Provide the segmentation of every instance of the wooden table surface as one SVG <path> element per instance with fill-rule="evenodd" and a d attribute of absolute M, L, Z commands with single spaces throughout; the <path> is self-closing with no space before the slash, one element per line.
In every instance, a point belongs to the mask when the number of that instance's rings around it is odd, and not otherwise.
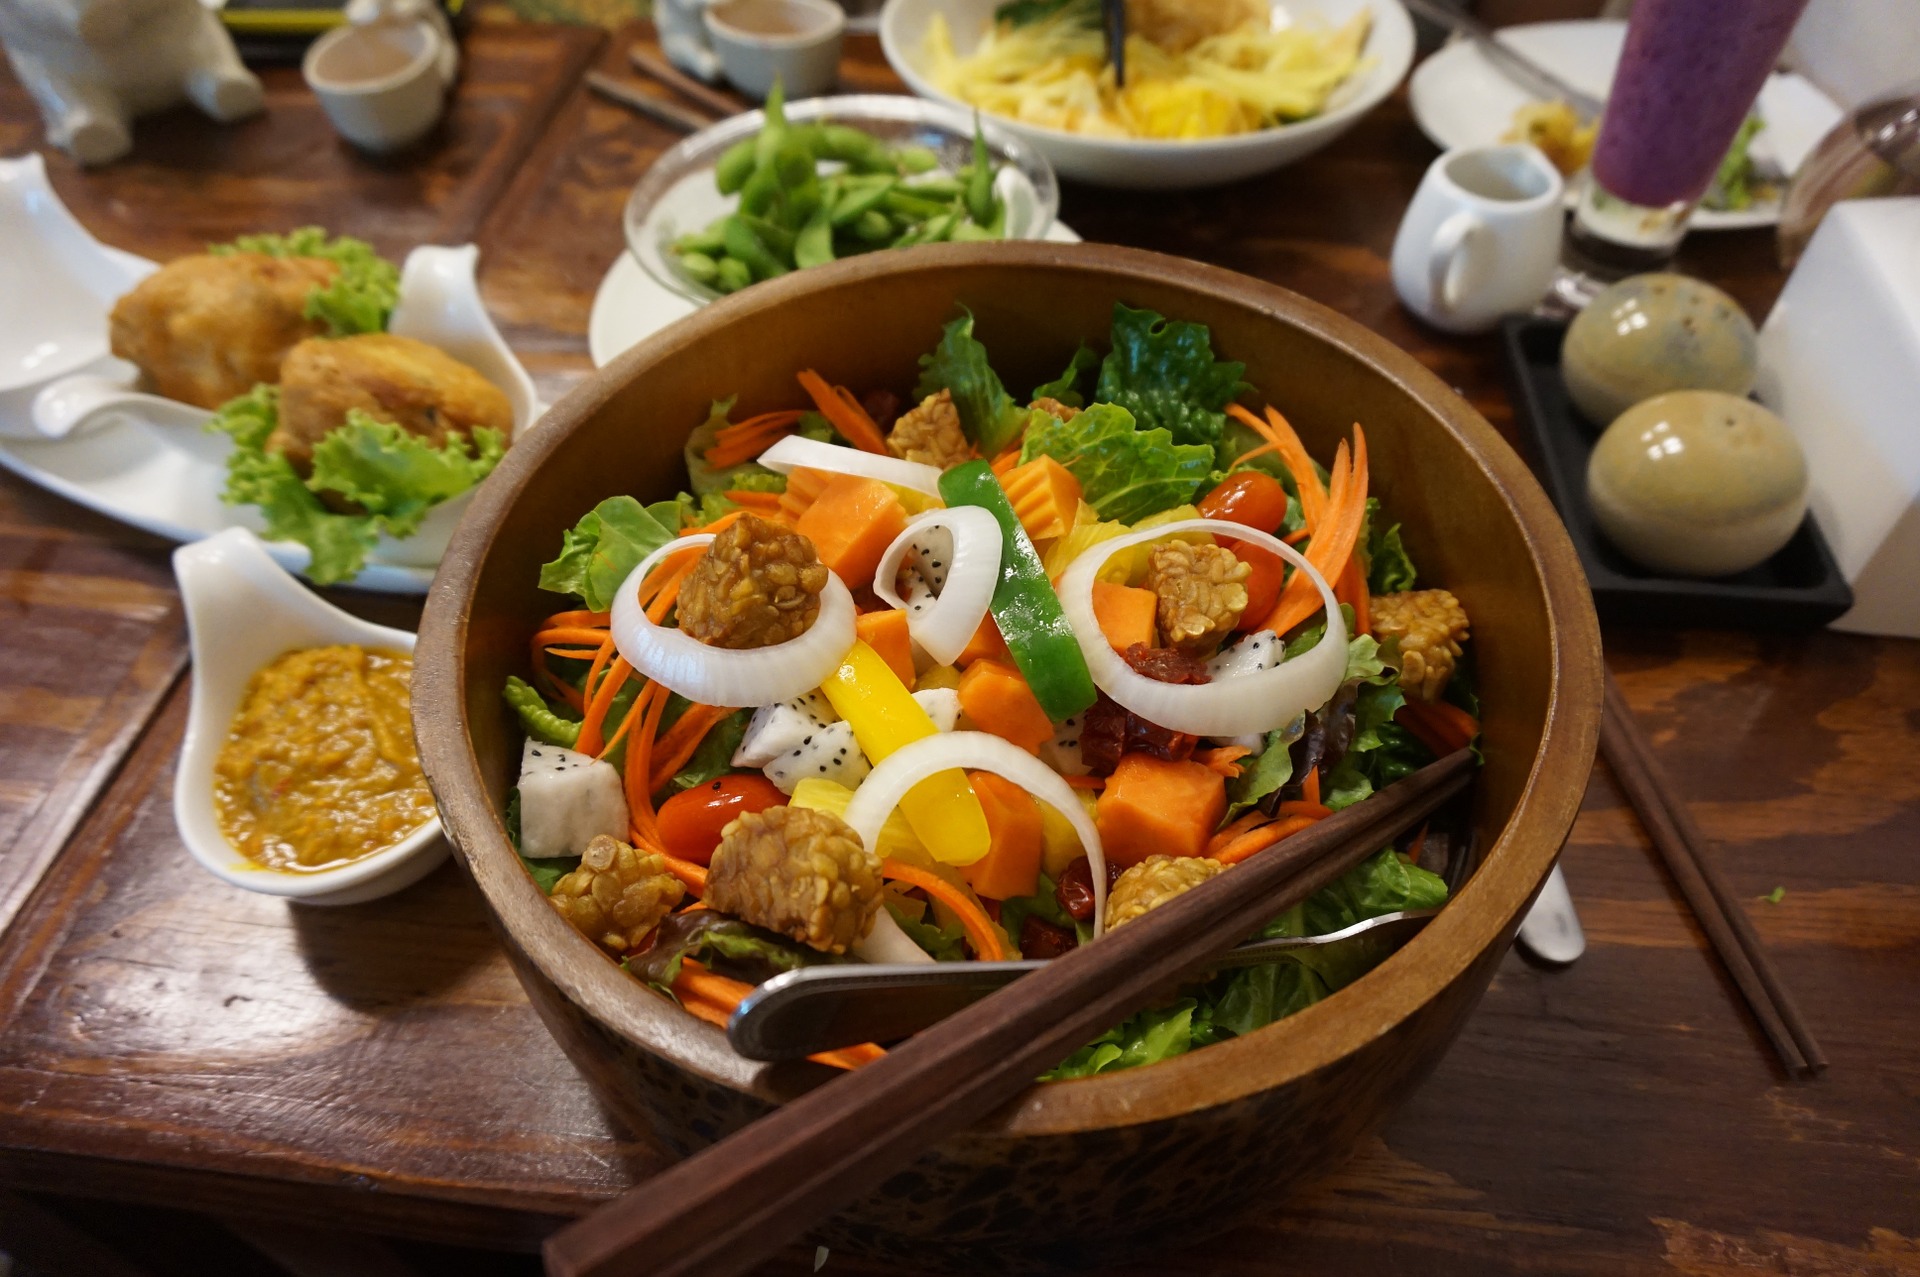
<path fill-rule="evenodd" d="M 1821 633 L 1788 636 L 1611 629 L 1608 658 L 1832 1057 L 1825 1077 L 1793 1083 L 1774 1065 L 1605 770 L 1598 770 L 1563 860 L 1591 946 L 1570 970 L 1544 970 L 1511 955 L 1451 1053 L 1379 1137 L 1325 1184 L 1222 1234 L 1207 1220 L 1129 1272 L 1556 1273 L 1920 1273 L 1920 644 Z M 176 838 L 168 795 L 185 708 L 184 636 L 164 544 L 0 476 L 0 1060 L 0 1183 L 18 1188 L 520 1249 L 661 1165 L 657 1149 L 611 1123 L 539 1025 L 491 938 L 478 897 L 450 866 L 396 897 L 348 909 L 302 908 L 229 889 L 196 870 Z M 551 400 L 589 373 L 585 327 L 596 284 L 622 250 L 618 214 L 629 186 L 673 137 L 578 86 L 589 60 L 621 74 L 625 38 L 481 23 L 449 124 L 407 162 L 368 163 L 338 144 L 289 70 L 269 74 L 269 116 L 229 131 L 184 114 L 142 124 L 134 160 L 88 175 L 53 157 L 54 183 L 81 220 L 109 243 L 161 258 L 249 230 L 319 221 L 397 254 L 421 240 L 479 243 L 486 300 Z M 1511 433 L 1494 341 L 1447 339 L 1417 325 L 1392 300 L 1386 257 L 1396 222 L 1432 154 L 1399 95 L 1322 154 L 1273 176 L 1215 192 L 1139 196 L 1067 186 L 1061 215 L 1087 238 L 1189 255 L 1285 285 L 1343 311 L 1407 347 Z M 1763 315 L 1781 285 L 1764 232 L 1694 237 L 1682 261 Z M 0 79 L 0 155 L 42 144 L 17 85 Z M 850 42 L 848 86 L 894 86 L 871 41 Z M 414 605 L 342 594 L 351 606 L 407 624 Z M 870 1271 L 832 1256 L 827 1272 Z"/>

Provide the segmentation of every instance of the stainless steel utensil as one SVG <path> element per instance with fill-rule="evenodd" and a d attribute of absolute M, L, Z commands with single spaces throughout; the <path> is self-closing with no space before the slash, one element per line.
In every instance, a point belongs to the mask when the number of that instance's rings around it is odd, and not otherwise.
<path fill-rule="evenodd" d="M 1047 966 L 1043 960 L 900 965 L 856 964 L 809 967 L 782 974 L 763 983 L 744 1000 L 728 1022 L 728 1041 L 742 1057 L 767 1061 L 792 1059 L 864 1042 L 892 1042 L 918 1032 L 1026 974 Z M 1266 939 L 1243 944 L 1210 965 L 1217 969 L 1240 967 L 1296 956 L 1331 975 L 1354 978 L 1400 948 L 1439 910 L 1396 911 L 1325 935 Z"/>
<path fill-rule="evenodd" d="M 1597 118 L 1605 108 L 1602 100 L 1573 86 L 1533 60 L 1499 41 L 1494 31 L 1475 17 L 1441 0 L 1405 0 L 1409 10 L 1473 41 L 1495 67 L 1526 90 L 1546 99 L 1565 100 L 1583 124 Z"/>

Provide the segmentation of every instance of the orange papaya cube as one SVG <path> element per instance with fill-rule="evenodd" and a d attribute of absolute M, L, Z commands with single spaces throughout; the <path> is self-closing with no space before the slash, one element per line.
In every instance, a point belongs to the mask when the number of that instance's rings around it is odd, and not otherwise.
<path fill-rule="evenodd" d="M 795 530 L 812 542 L 821 561 L 852 590 L 870 585 L 881 555 L 906 526 L 906 514 L 900 500 L 885 483 L 850 475 L 835 475 L 796 522 Z"/>

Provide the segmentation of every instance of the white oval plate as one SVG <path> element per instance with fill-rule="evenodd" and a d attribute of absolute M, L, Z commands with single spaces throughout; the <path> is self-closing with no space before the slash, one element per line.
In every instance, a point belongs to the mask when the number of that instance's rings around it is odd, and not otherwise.
<path fill-rule="evenodd" d="M 1496 143 L 1511 125 L 1514 111 L 1536 98 L 1493 66 L 1469 40 L 1454 40 L 1419 64 L 1410 80 L 1410 103 L 1417 123 L 1429 139 L 1443 149 Z M 1524 24 L 1500 29 L 1500 40 L 1585 92 L 1604 100 L 1620 55 L 1627 25 L 1622 21 L 1595 20 Z M 1841 120 L 1844 112 L 1803 76 L 1788 73 L 1772 75 L 1761 91 L 1755 108 L 1766 126 L 1753 138 L 1753 152 L 1770 156 L 1791 176 L 1822 136 Z M 1776 199 L 1739 211 L 1698 210 L 1690 225 L 1696 230 L 1725 230 L 1777 225 L 1780 209 Z M 1569 204 L 1577 197 L 1570 184 Z"/>
<path fill-rule="evenodd" d="M 647 273 L 630 252 L 623 251 L 609 269 L 596 292 L 589 319 L 588 340 L 590 356 L 595 367 L 600 368 L 632 346 L 698 309 L 694 302 L 666 288 Z M 1056 219 L 1043 238 L 1046 242 L 1079 243 L 1082 237 Z"/>

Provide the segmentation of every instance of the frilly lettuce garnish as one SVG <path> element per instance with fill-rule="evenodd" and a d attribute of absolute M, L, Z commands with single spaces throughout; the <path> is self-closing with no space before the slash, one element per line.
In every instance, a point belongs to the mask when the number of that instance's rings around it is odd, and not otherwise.
<path fill-rule="evenodd" d="M 479 483 L 498 464 L 507 444 L 502 432 L 476 427 L 470 440 L 454 433 L 438 448 L 390 423 L 381 422 L 357 410 L 315 446 L 313 475 L 303 480 L 286 457 L 266 445 L 277 424 L 278 388 L 264 384 L 224 405 L 208 425 L 235 440 L 222 500 L 231 505 L 253 504 L 263 512 L 267 539 L 293 541 L 307 546 L 312 556 L 305 574 L 317 584 L 334 584 L 357 576 L 382 532 L 399 539 L 414 534 L 431 508 Z M 355 508 L 355 513 L 339 513 L 321 499 L 323 493 Z"/>
<path fill-rule="evenodd" d="M 398 299 L 399 273 L 395 266 L 378 255 L 368 243 L 347 236 L 329 238 L 324 228 L 307 226 L 285 234 L 244 235 L 229 244 L 209 246 L 208 252 L 216 256 L 248 251 L 278 258 L 319 258 L 335 262 L 339 269 L 330 285 L 313 290 L 306 301 L 305 317 L 323 322 L 334 337 L 384 331 Z"/>
<path fill-rule="evenodd" d="M 923 399 L 944 389 L 950 392 L 964 432 L 979 445 L 982 454 L 991 458 L 1006 447 L 1018 434 L 1027 416 L 1014 402 L 998 375 L 991 368 L 985 347 L 973 337 L 974 318 L 969 311 L 944 326 L 940 343 L 933 351 L 920 357 L 921 372 L 914 394 Z"/>
<path fill-rule="evenodd" d="M 1168 320 L 1153 311 L 1133 309 L 1117 302 L 1114 308 L 1111 333 L 1112 349 L 1101 365 L 1096 400 L 1126 407 L 1143 429 L 1165 428 L 1178 444 L 1215 446 L 1221 439 L 1225 423 L 1224 409 L 1241 390 L 1245 364 L 1214 360 L 1209 329 L 1203 324 Z"/>
<path fill-rule="evenodd" d="M 564 534 L 561 553 L 542 567 L 539 584 L 543 590 L 580 596 L 589 609 L 600 611 L 609 608 L 616 591 L 643 559 L 678 536 L 682 513 L 678 501 L 667 501 L 644 507 L 630 495 L 605 499 Z"/>

